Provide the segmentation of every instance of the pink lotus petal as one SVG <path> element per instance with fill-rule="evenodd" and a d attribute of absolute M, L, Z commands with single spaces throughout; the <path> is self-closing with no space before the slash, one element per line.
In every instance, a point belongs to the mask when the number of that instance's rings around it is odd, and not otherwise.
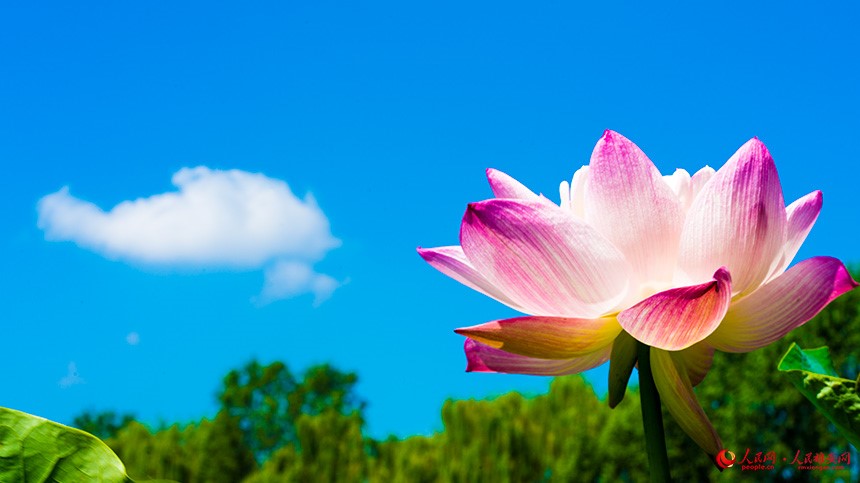
<path fill-rule="evenodd" d="M 570 210 L 570 184 L 566 181 L 562 181 L 559 186 L 560 200 L 559 206 L 564 209 Z"/>
<path fill-rule="evenodd" d="M 509 319 L 498 320 L 479 325 L 454 330 L 458 334 L 466 336 L 483 344 L 515 354 L 545 359 L 568 359 L 589 354 L 610 344 L 621 331 L 621 327 L 613 316 L 595 319 L 576 319 L 553 317 L 518 317 Z"/>
<path fill-rule="evenodd" d="M 663 179 L 678 199 L 684 211 L 688 208 L 693 199 L 692 190 L 692 183 L 690 174 L 685 169 L 678 169 L 671 175 L 664 175 Z"/>
<path fill-rule="evenodd" d="M 584 356 L 563 360 L 551 360 L 534 358 L 513 354 L 482 344 L 471 339 L 466 339 L 465 348 L 468 363 L 466 372 L 496 372 L 512 374 L 521 374 L 553 376 L 579 373 L 598 366 L 606 362 L 610 356 L 611 345 Z"/>
<path fill-rule="evenodd" d="M 693 387 L 697 386 L 705 377 L 710 369 L 713 361 L 714 349 L 707 341 L 702 341 L 675 353 L 675 361 L 683 365 L 685 371 Z"/>
<path fill-rule="evenodd" d="M 681 202 L 646 155 L 633 143 L 619 134 L 607 130 L 594 149 L 589 167 L 589 175 L 586 187 L 586 220 L 613 243 L 624 254 L 638 276 L 638 280 L 651 282 L 672 280 L 680 235 L 684 222 Z"/>
<path fill-rule="evenodd" d="M 722 443 L 712 424 L 697 400 L 693 391 L 691 382 L 676 354 L 652 348 L 650 352 L 650 359 L 655 383 L 663 404 L 686 434 L 708 454 L 714 457 L 722 448 Z"/>
<path fill-rule="evenodd" d="M 619 313 L 617 317 L 622 327 L 636 339 L 650 346 L 666 350 L 675 351 L 687 348 L 704 339 L 716 329 L 728 309 L 731 298 L 731 277 L 725 268 L 720 268 L 714 275 L 712 281 L 703 284 L 671 289 L 658 293 Z"/>
<path fill-rule="evenodd" d="M 589 170 L 589 166 L 583 166 L 574 173 L 570 186 L 570 210 L 573 215 L 580 219 L 584 219 L 586 207 L 585 193 Z"/>
<path fill-rule="evenodd" d="M 705 166 L 694 174 L 691 179 L 691 191 L 692 199 L 694 200 L 702 190 L 706 183 L 712 178 L 715 173 L 715 170 L 709 166 Z"/>
<path fill-rule="evenodd" d="M 754 290 L 764 282 L 777 258 L 781 256 L 785 241 L 786 217 L 781 187 L 773 160 L 765 146 L 756 138 L 742 146 L 702 189 L 689 209 L 680 244 L 679 268 L 692 280 L 697 281 L 709 276 L 715 267 L 726 266 L 732 275 L 734 293 L 747 293 Z"/>
<path fill-rule="evenodd" d="M 527 199 L 537 199 L 538 195 L 533 192 L 512 177 L 501 171 L 490 168 L 485 171 L 492 190 L 496 198 Z"/>
<path fill-rule="evenodd" d="M 830 257 L 815 257 L 801 262 L 748 296 L 732 304 L 721 325 L 708 339 L 708 343 L 720 350 L 730 352 L 747 352 L 767 345 L 781 338 L 793 329 L 802 325 L 823 309 L 829 302 L 858 285 L 840 261 Z"/>
<path fill-rule="evenodd" d="M 594 229 L 557 206 L 539 201 L 493 199 L 469 205 L 462 222 L 460 237 L 463 250 L 474 268 L 529 314 L 538 315 L 585 318 L 598 317 L 616 305 L 627 293 L 629 268 L 622 254 Z"/>
<path fill-rule="evenodd" d="M 782 274 L 794 258 L 817 219 L 823 205 L 823 197 L 821 191 L 815 191 L 798 199 L 786 208 L 787 220 L 787 237 L 780 263 L 776 265 L 771 274 L 770 279 Z"/>
<path fill-rule="evenodd" d="M 419 247 L 417 251 L 422 258 L 432 266 L 444 274 L 465 285 L 519 311 L 524 311 L 506 296 L 490 282 L 472 267 L 459 245 L 433 248 L 425 249 Z"/>

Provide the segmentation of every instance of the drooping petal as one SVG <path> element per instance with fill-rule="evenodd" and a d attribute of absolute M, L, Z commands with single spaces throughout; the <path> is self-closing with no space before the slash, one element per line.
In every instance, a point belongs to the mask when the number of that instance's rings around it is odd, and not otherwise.
<path fill-rule="evenodd" d="M 675 361 L 682 365 L 693 387 L 697 386 L 704 379 L 711 367 L 713 361 L 714 349 L 706 340 L 700 342 L 680 351 L 675 352 Z"/>
<path fill-rule="evenodd" d="M 608 403 L 610 408 L 614 408 L 623 400 L 632 370 L 637 361 L 637 346 L 638 342 L 630 335 L 627 332 L 621 331 L 613 343 L 611 352 L 608 389 Z"/>
<path fill-rule="evenodd" d="M 466 339 L 465 346 L 465 351 L 467 358 L 467 372 L 496 372 L 512 374 L 520 374 L 552 376 L 579 373 L 598 366 L 606 362 L 610 354 L 611 346 L 608 345 L 604 348 L 583 356 L 569 359 L 557 360 L 539 359 L 510 353 L 482 344 L 471 339 Z"/>
<path fill-rule="evenodd" d="M 704 339 L 716 329 L 728 309 L 731 298 L 731 277 L 725 268 L 720 268 L 713 276 L 713 280 L 702 284 L 671 289 L 658 293 L 619 313 L 617 318 L 623 328 L 638 340 L 650 346 L 672 351 L 684 349 Z"/>
<path fill-rule="evenodd" d="M 742 146 L 704 186 L 689 209 L 681 238 L 679 261 L 679 268 L 693 281 L 704 280 L 716 267 L 726 266 L 732 275 L 734 293 L 747 293 L 757 288 L 765 281 L 775 260 L 781 256 L 786 234 L 786 217 L 781 187 L 772 157 L 764 145 L 756 138 Z"/>
<path fill-rule="evenodd" d="M 608 130 L 593 150 L 586 189 L 586 220 L 612 242 L 626 257 L 631 264 L 639 282 L 671 281 L 676 260 L 679 238 L 683 224 L 683 210 L 679 199 L 663 179 L 659 171 L 641 150 L 633 143 L 619 134 Z"/>
<path fill-rule="evenodd" d="M 787 234 L 786 241 L 780 262 L 771 272 L 770 279 L 784 272 L 795 256 L 815 223 L 822 208 L 823 198 L 821 191 L 815 191 L 798 199 L 786 208 L 787 222 Z"/>
<path fill-rule="evenodd" d="M 460 237 L 464 252 L 474 268 L 529 314 L 539 315 L 586 318 L 598 317 L 614 306 L 625 296 L 628 284 L 629 268 L 622 254 L 592 227 L 576 219 L 557 206 L 539 201 L 493 199 L 469 205 L 462 222 Z"/>
<path fill-rule="evenodd" d="M 594 319 L 578 319 L 535 316 L 537 317 L 520 317 L 493 321 L 483 324 L 465 328 L 456 329 L 455 332 L 492 347 L 516 354 L 545 359 L 568 359 L 589 354 L 612 343 L 622 329 L 613 316 Z"/>
<path fill-rule="evenodd" d="M 519 311 L 524 311 L 519 306 L 505 295 L 489 281 L 472 267 L 459 245 L 425 249 L 420 247 L 416 250 L 422 258 L 432 266 L 444 274 L 465 285 Z"/>
<path fill-rule="evenodd" d="M 830 257 L 814 257 L 801 262 L 748 296 L 732 304 L 719 328 L 706 341 L 719 350 L 730 352 L 747 352 L 767 345 L 781 338 L 793 329 L 802 325 L 813 317 L 835 298 L 858 286 L 841 261 Z"/>
<path fill-rule="evenodd" d="M 714 457 L 722 448 L 722 443 L 713 426 L 695 396 L 690 379 L 682 367 L 676 360 L 677 356 L 673 353 L 652 348 L 650 352 L 650 358 L 654 380 L 662 402 L 666 408 L 686 434 L 708 454 Z"/>
<path fill-rule="evenodd" d="M 486 174 L 491 188 L 496 198 L 529 199 L 538 199 L 538 195 L 533 192 L 518 181 L 505 173 L 488 167 Z"/>

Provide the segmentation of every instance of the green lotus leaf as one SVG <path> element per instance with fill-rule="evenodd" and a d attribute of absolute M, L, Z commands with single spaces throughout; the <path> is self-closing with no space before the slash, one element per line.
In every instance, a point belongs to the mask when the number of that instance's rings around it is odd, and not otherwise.
<path fill-rule="evenodd" d="M 67 483 L 88 482 L 116 483 L 133 481 L 126 473 L 123 463 L 105 443 L 89 433 L 19 411 L 0 407 L 0 482 L 38 483 L 47 482 Z"/>
<path fill-rule="evenodd" d="M 858 396 L 856 381 L 838 377 L 829 356 L 829 349 L 825 347 L 814 349 L 801 349 L 797 344 L 792 344 L 778 365 L 779 370 L 787 373 L 793 383 L 815 406 L 823 414 L 832 422 L 844 437 L 856 448 L 860 448 L 860 396 Z"/>

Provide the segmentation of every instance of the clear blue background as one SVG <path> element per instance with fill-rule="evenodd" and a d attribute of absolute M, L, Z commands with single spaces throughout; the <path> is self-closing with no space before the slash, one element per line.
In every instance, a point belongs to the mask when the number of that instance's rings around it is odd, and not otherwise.
<path fill-rule="evenodd" d="M 663 172 L 721 165 L 744 141 L 757 134 L 774 153 L 788 201 L 817 188 L 824 191 L 825 209 L 797 259 L 826 254 L 857 262 L 857 196 L 860 66 L 856 3 L 730 2 L 719 5 L 592 3 L 575 7 L 546 2 L 527 7 L 498 3 L 400 2 L 344 5 L 330 2 L 123 2 L 6 2 L 0 9 L 0 158 L 2 177 L 0 284 L 0 404 L 66 422 L 83 409 L 133 411 L 146 422 L 187 421 L 215 413 L 214 396 L 223 373 L 253 357 L 285 360 L 295 371 L 324 360 L 360 374 L 360 394 L 369 400 L 368 427 L 372 435 L 428 433 L 440 428 L 439 410 L 445 397 L 482 397 L 515 389 L 536 393 L 546 389 L 548 379 L 463 373 L 462 340 L 451 329 L 510 315 L 511 311 L 433 271 L 415 254 L 415 247 L 455 244 L 465 203 L 489 197 L 483 169 L 496 166 L 556 200 L 558 183 L 586 162 L 604 128 L 615 129 L 639 144 Z M 299 195 L 312 191 L 342 243 L 318 268 L 350 282 L 317 309 L 308 296 L 257 307 L 249 301 L 263 285 L 261 272 L 142 270 L 63 243 L 47 242 L 36 226 L 36 200 L 68 184 L 76 195 L 108 209 L 119 202 L 171 190 L 170 177 L 178 168 L 203 164 L 215 168 L 239 168 L 286 180 Z M 57 386 L 73 360 L 86 384 Z M 605 387 L 605 367 L 593 373 L 597 388 Z M 137 347 L 124 342 L 132 330 L 141 334 Z"/>

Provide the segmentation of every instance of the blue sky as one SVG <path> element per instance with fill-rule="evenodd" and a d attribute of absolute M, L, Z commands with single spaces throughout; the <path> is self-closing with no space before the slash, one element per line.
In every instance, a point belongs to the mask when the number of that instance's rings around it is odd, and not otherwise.
<path fill-rule="evenodd" d="M 221 3 L 217 2 L 22 3 L 0 6 L 0 160 L 4 173 L 0 219 L 0 320 L 6 364 L 0 385 L 0 404 L 65 422 L 84 409 L 132 411 L 145 421 L 187 421 L 215 413 L 214 396 L 223 374 L 252 358 L 285 360 L 296 372 L 319 361 L 360 373 L 360 394 L 369 401 L 368 428 L 372 435 L 428 433 L 441 427 L 439 410 L 445 397 L 482 397 L 516 389 L 535 393 L 546 389 L 547 378 L 463 373 L 462 340 L 451 329 L 512 315 L 512 311 L 450 280 L 423 263 L 414 248 L 456 244 L 460 219 L 467 203 L 489 197 L 483 170 L 497 167 L 556 200 L 559 183 L 586 162 L 603 129 L 612 128 L 638 143 L 663 172 L 720 165 L 748 138 L 759 135 L 775 156 L 787 201 L 821 188 L 825 201 L 823 212 L 796 260 L 819 254 L 859 262 L 856 201 L 860 94 L 858 7 L 847 2 L 821 9 L 811 4 L 636 5 L 595 3 L 575 6 L 394 2 L 344 5 L 328 2 Z M 271 232 L 247 246 L 214 236 L 195 259 L 169 251 L 160 259 L 143 259 L 153 245 L 109 249 L 103 244 L 49 240 L 37 224 L 37 201 L 68 186 L 70 199 L 107 211 L 122 202 L 174 191 L 173 174 L 197 166 L 262 174 L 271 180 L 286 213 L 306 208 L 319 223 L 306 236 L 315 253 L 279 252 L 262 242 L 280 240 Z M 278 264 L 306 271 L 298 288 L 281 286 L 267 299 L 260 293 L 276 281 Z M 193 231 L 196 226 L 150 232 L 152 244 Z M 94 215 L 84 220 L 101 230 L 127 234 L 128 225 L 110 225 Z M 330 277 L 313 293 L 276 300 L 307 287 L 316 276 Z M 605 368 L 595 371 L 595 385 L 605 387 Z M 242 259 L 254 252 L 266 261 Z"/>

